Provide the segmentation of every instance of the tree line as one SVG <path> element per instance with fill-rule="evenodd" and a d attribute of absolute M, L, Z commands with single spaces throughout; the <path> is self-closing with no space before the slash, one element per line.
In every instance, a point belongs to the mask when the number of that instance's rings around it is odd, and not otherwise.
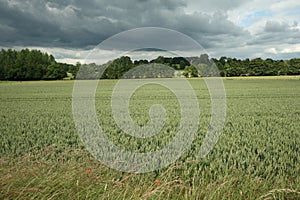
<path fill-rule="evenodd" d="M 208 54 L 203 54 L 198 57 L 166 57 L 160 56 L 155 59 L 149 61 L 144 59 L 142 60 L 133 60 L 127 56 L 123 56 L 107 63 L 103 65 L 89 64 L 82 64 L 78 63 L 75 65 L 56 62 L 54 57 L 38 50 L 33 50 L 25 49 L 18 51 L 9 49 L 7 50 L 2 49 L 0 52 L 0 80 L 57 80 L 66 78 L 71 79 L 75 78 L 82 79 L 118 79 L 122 77 L 127 78 L 170 78 L 175 76 L 174 71 L 178 72 L 176 76 L 195 77 L 221 76 L 225 77 L 240 76 L 269 76 L 292 75 L 300 75 L 300 58 L 295 58 L 288 60 L 278 60 L 257 58 L 253 59 L 239 59 L 227 57 L 222 57 L 218 59 L 214 58 L 209 58 Z M 138 66 L 144 66 L 141 68 L 135 68 Z M 134 73 L 126 73 L 130 71 L 134 71 Z M 80 76 L 76 77 L 77 73 Z"/>
<path fill-rule="evenodd" d="M 58 80 L 63 78 L 68 77 L 68 73 L 72 73 L 76 74 L 78 70 L 78 66 L 70 65 L 71 64 L 60 63 L 56 62 L 54 57 L 38 50 L 33 50 L 25 49 L 18 51 L 10 49 L 6 50 L 2 49 L 0 52 L 0 80 L 19 80 L 17 81 L 26 80 Z"/>
<path fill-rule="evenodd" d="M 247 59 L 242 60 L 240 59 L 226 57 L 222 57 L 218 59 L 210 58 L 207 54 L 203 54 L 198 57 L 189 57 L 185 58 L 181 57 L 172 57 L 174 58 L 160 56 L 157 58 L 149 61 L 147 60 L 138 60 L 132 61 L 130 57 L 124 56 L 102 66 L 98 66 L 94 64 L 81 66 L 81 70 L 79 79 L 96 79 L 100 78 L 105 79 L 134 78 L 167 78 L 174 77 L 174 70 L 179 72 L 180 76 L 189 77 L 203 77 L 220 76 L 224 77 L 245 76 L 271 76 L 294 75 L 300 75 L 300 58 L 295 58 L 288 60 L 279 60 L 256 58 L 251 60 Z M 135 70 L 134 73 L 128 75 L 127 72 L 140 65 L 148 66 L 141 69 L 143 70 Z M 157 67 L 157 63 L 169 67 L 168 69 L 164 69 L 161 67 Z M 97 74 L 102 74 L 102 76 L 98 78 Z M 103 71 L 104 67 L 107 70 Z M 173 71 L 169 70 L 169 69 L 173 69 Z"/>
<path fill-rule="evenodd" d="M 80 66 L 79 76 L 75 77 L 78 79 L 109 79 L 132 78 L 170 78 L 174 77 L 174 70 L 183 70 L 187 66 L 191 64 L 186 59 L 181 57 L 168 58 L 160 56 L 157 58 L 149 61 L 144 59 L 132 61 L 130 57 L 126 56 L 121 57 L 116 59 L 103 65 L 89 64 L 85 64 Z M 166 65 L 170 67 L 168 69 Z M 137 66 L 141 66 L 138 69 Z"/>
<path fill-rule="evenodd" d="M 221 76 L 231 77 L 229 76 L 269 76 L 292 75 L 300 75 L 300 58 L 295 58 L 288 60 L 274 60 L 270 58 L 264 59 L 260 58 L 256 58 L 251 60 L 247 58 L 247 59 L 242 60 L 234 58 L 221 57 L 220 59 L 211 59 L 217 66 L 220 71 Z"/>

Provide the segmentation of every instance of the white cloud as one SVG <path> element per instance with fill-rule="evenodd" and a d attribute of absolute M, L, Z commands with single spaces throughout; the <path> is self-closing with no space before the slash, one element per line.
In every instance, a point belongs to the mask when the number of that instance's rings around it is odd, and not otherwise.
<path fill-rule="evenodd" d="M 270 5 L 270 9 L 273 11 L 280 13 L 290 13 L 294 11 L 298 11 L 298 15 L 299 14 L 300 4 L 298 0 L 284 0 L 280 1 L 276 1 L 271 4 Z"/>
<path fill-rule="evenodd" d="M 293 53 L 297 52 L 300 53 L 300 45 L 298 44 L 294 45 L 290 45 L 289 47 L 285 48 L 280 51 L 282 53 Z"/>
<path fill-rule="evenodd" d="M 244 4 L 245 4 L 250 1 L 248 0 L 221 0 L 223 1 L 217 0 L 186 0 L 186 4 L 185 11 L 190 14 L 197 12 L 211 13 L 217 11 L 223 11 L 234 10 L 238 8 Z M 253 0 L 249 0 L 251 1 Z"/>
<path fill-rule="evenodd" d="M 272 47 L 273 48 L 268 48 L 264 51 L 267 53 L 274 54 L 278 54 L 278 52 L 276 48 Z"/>

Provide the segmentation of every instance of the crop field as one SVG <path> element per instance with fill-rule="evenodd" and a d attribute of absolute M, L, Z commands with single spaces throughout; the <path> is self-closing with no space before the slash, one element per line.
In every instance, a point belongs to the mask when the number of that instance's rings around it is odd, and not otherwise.
<path fill-rule="evenodd" d="M 75 127 L 72 111 L 72 103 L 73 81 L 0 82 L 0 199 L 193 199 L 300 199 L 300 77 L 266 77 L 254 78 L 243 77 L 239 78 L 223 78 L 226 91 L 227 113 L 224 127 L 217 143 L 211 152 L 204 158 L 197 157 L 199 150 L 209 125 L 211 104 L 209 93 L 203 79 L 188 79 L 198 99 L 201 114 L 197 133 L 191 146 L 176 162 L 158 170 L 140 174 L 121 172 L 110 168 L 94 158 L 84 146 Z M 180 105 L 174 93 L 159 84 L 147 84 L 136 90 L 130 100 L 129 110 L 133 121 L 140 126 L 146 125 L 150 120 L 148 112 L 152 104 L 161 104 L 166 110 L 165 124 L 159 133 L 149 138 L 135 138 L 123 132 L 115 123 L 111 108 L 111 98 L 116 80 L 101 80 L 98 85 L 95 100 L 97 118 L 107 137 L 117 146 L 128 151 L 141 153 L 160 150 L 166 146 L 176 134 L 180 121 Z"/>

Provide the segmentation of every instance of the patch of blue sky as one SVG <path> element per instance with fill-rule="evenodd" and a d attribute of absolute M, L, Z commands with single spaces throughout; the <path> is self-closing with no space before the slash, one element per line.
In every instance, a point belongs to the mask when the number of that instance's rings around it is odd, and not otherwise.
<path fill-rule="evenodd" d="M 260 10 L 262 11 L 258 11 L 247 15 L 241 20 L 241 25 L 246 27 L 250 26 L 257 21 L 263 18 L 268 17 L 272 17 L 273 14 L 268 10 Z"/>
<path fill-rule="evenodd" d="M 297 10 L 292 10 L 287 13 L 287 15 L 291 16 L 292 15 L 300 16 L 300 9 L 295 9 Z"/>

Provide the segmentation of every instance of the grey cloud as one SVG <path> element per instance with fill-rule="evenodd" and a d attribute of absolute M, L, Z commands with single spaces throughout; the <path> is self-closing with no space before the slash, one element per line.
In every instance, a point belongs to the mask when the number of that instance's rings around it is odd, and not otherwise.
<path fill-rule="evenodd" d="M 182 32 L 196 39 L 203 45 L 208 48 L 213 46 L 215 42 L 208 42 L 207 38 L 213 36 L 227 35 L 232 36 L 239 36 L 246 33 L 242 28 L 238 27 L 228 20 L 226 14 L 220 12 L 210 15 L 199 12 L 192 14 L 185 14 L 184 9 L 188 4 L 182 0 L 127 0 L 121 1 L 111 0 L 91 1 L 69 0 L 53 0 L 45 1 L 31 0 L 23 1 L 17 0 L 12 3 L 4 0 L 0 0 L 0 29 L 2 33 L 0 40 L 0 46 L 19 45 L 28 46 L 26 45 L 45 46 L 72 47 L 85 48 L 96 45 L 107 38 L 115 34 L 128 29 L 149 26 L 155 26 L 169 28 Z M 237 5 L 239 1 L 235 1 L 230 5 Z"/>
<path fill-rule="evenodd" d="M 0 43 L 1 46 L 9 46 L 7 45 L 15 46 L 19 45 L 48 46 L 61 46 L 61 44 L 72 47 L 80 44 L 80 36 L 84 35 L 88 35 L 91 37 L 93 37 L 88 30 L 84 29 L 74 31 L 74 27 L 69 27 L 67 28 L 56 23 L 52 20 L 52 16 L 47 14 L 45 6 L 39 3 L 34 6 L 29 6 L 29 3 L 24 1 L 21 7 L 17 6 L 10 6 L 1 0 L 0 5 L 0 23 L 2 26 Z M 87 37 L 85 43 L 88 44 L 90 39 Z"/>
<path fill-rule="evenodd" d="M 240 45 L 244 43 L 245 38 L 249 37 L 250 33 L 242 28 L 237 26 L 227 19 L 227 15 L 221 12 L 215 12 L 212 16 L 200 13 L 195 13 L 189 16 L 185 16 L 185 18 L 178 19 L 180 28 L 178 29 L 184 30 L 189 35 L 198 41 L 206 48 L 216 48 Z"/>
<path fill-rule="evenodd" d="M 82 9 L 74 5 L 61 1 L 62 4 L 48 2 L 42 4 L 41 1 L 20 1 L 13 5 L 9 5 L 7 1 L 2 0 L 0 3 L 0 22 L 2 29 L 2 36 L 0 40 L 0 46 L 15 45 L 55 46 L 78 47 L 83 47 L 96 44 L 95 42 L 107 37 L 111 34 L 120 30 L 120 26 L 118 27 L 106 17 L 100 18 L 90 16 L 80 11 Z"/>
<path fill-rule="evenodd" d="M 256 33 L 251 35 L 246 29 L 235 24 L 229 20 L 227 14 L 229 10 L 233 10 L 244 4 L 250 2 L 243 0 L 226 0 L 222 1 L 216 0 L 124 0 L 91 0 L 87 1 L 77 0 L 0 0 L 0 47 L 7 47 L 22 46 L 51 47 L 65 49 L 90 49 L 111 36 L 130 29 L 150 26 L 168 28 L 184 33 L 196 40 L 205 48 L 209 51 L 214 52 L 216 56 L 222 55 L 246 57 L 253 55 L 258 51 L 262 51 L 266 48 L 276 47 L 279 43 L 290 44 L 300 44 L 300 31 L 296 28 L 298 25 L 297 21 L 292 25 L 274 20 L 266 23 L 261 32 Z M 168 41 L 163 38 L 156 38 L 161 43 Z M 179 40 L 176 45 L 181 45 Z M 131 38 L 136 39 L 137 35 Z"/>
<path fill-rule="evenodd" d="M 283 32 L 288 30 L 289 29 L 289 25 L 287 23 L 283 22 L 272 21 L 268 21 L 265 26 L 264 30 L 267 32 Z"/>
<path fill-rule="evenodd" d="M 265 26 L 263 31 L 256 34 L 251 41 L 246 44 L 253 45 L 258 44 L 262 45 L 266 45 L 291 44 L 296 44 L 300 43 L 300 30 L 294 28 L 295 24 L 292 26 L 287 23 L 274 21 L 268 21 Z"/>
<path fill-rule="evenodd" d="M 200 11 L 207 11 L 205 12 L 217 11 L 221 10 L 224 11 L 236 9 L 238 7 L 239 7 L 244 4 L 252 1 L 254 0 L 221 0 L 223 1 L 217 0 L 196 0 L 198 1 L 192 0 L 187 0 L 188 3 L 190 8 L 196 9 Z"/>

